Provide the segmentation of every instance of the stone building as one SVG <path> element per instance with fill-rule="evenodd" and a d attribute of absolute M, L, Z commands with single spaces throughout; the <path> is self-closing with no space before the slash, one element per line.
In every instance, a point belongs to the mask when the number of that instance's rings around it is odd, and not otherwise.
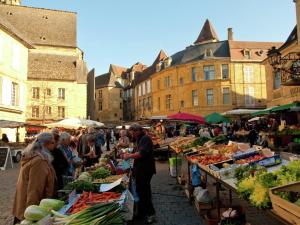
<path fill-rule="evenodd" d="M 156 71 L 151 74 L 152 100 L 152 107 L 151 116 L 164 116 L 179 112 L 187 112 L 204 116 L 213 112 L 217 112 L 221 113 L 231 109 L 242 108 L 255 109 L 266 107 L 266 79 L 264 66 L 262 62 L 267 56 L 267 52 L 271 47 L 280 45 L 280 43 L 260 42 L 250 42 L 234 41 L 233 36 L 232 29 L 228 28 L 228 40 L 220 41 L 215 30 L 209 20 L 207 20 L 194 44 L 181 51 L 174 54 L 168 57 L 156 64 Z M 136 119 L 141 117 L 137 114 Z"/>
<path fill-rule="evenodd" d="M 280 71 L 275 71 L 271 66 L 269 62 L 269 57 L 263 61 L 264 62 L 266 69 L 267 83 L 271 85 L 267 85 L 267 94 L 268 102 L 267 106 L 271 107 L 288 104 L 296 101 L 300 101 L 300 89 L 299 85 L 287 85 L 288 78 Z M 294 53 L 299 54 L 300 50 L 299 40 L 300 30 L 300 1 L 294 0 L 296 6 L 297 24 L 292 31 L 284 44 L 280 46 L 276 46 L 282 57 L 289 57 L 289 54 L 293 55 Z M 291 60 L 287 62 L 286 67 L 290 67 L 293 61 Z"/>
<path fill-rule="evenodd" d="M 87 117 L 87 70 L 86 65 L 83 59 L 83 52 L 77 47 L 77 27 L 76 23 L 77 17 L 76 13 L 63 11 L 28 7 L 19 5 L 20 1 L 10 1 L 6 0 L 4 4 L 0 4 L 0 17 L 4 18 L 16 28 L 19 32 L 30 40 L 34 48 L 29 50 L 27 92 L 27 100 L 26 121 L 33 123 L 42 124 L 59 120 L 65 117 Z M 15 2 L 10 5 L 9 2 Z"/>
<path fill-rule="evenodd" d="M 28 39 L 3 17 L 0 17 L 0 120 L 4 120 L 12 122 L 25 122 L 26 102 L 26 82 L 27 78 L 28 56 L 28 49 L 33 49 L 32 43 Z M 0 132 L 7 134 L 10 141 L 16 141 L 16 137 L 17 129 L 9 129 L 1 128 Z M 24 137 L 25 131 L 20 129 L 19 132 L 20 136 L 19 137 L 21 141 Z"/>

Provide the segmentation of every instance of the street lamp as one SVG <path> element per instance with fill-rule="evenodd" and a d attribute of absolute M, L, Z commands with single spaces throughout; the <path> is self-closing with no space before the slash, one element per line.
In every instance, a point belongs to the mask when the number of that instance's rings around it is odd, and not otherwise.
<path fill-rule="evenodd" d="M 282 56 L 280 52 L 276 47 L 272 47 L 268 52 L 268 58 L 269 64 L 273 67 L 274 71 L 279 72 L 280 72 L 281 78 L 281 82 L 283 86 L 295 86 L 300 85 L 300 52 L 291 52 L 284 56 Z"/>

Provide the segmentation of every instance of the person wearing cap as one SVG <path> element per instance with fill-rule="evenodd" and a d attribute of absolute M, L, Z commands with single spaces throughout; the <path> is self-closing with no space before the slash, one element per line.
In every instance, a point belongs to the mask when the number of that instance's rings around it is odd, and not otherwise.
<path fill-rule="evenodd" d="M 135 153 L 128 153 L 123 155 L 123 158 L 126 160 L 130 158 L 134 159 L 133 174 L 136 184 L 136 190 L 139 197 L 138 208 L 140 218 L 146 216 L 148 225 L 155 221 L 155 210 L 153 206 L 152 199 L 151 186 L 151 182 L 152 176 L 156 173 L 155 164 L 153 153 L 153 143 L 151 138 L 147 135 L 145 133 L 140 125 L 136 124 L 131 126 L 129 130 L 136 142 L 136 146 Z"/>

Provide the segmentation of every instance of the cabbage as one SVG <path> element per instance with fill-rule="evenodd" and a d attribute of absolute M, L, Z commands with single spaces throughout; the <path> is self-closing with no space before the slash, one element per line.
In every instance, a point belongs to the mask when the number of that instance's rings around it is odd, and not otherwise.
<path fill-rule="evenodd" d="M 78 178 L 78 180 L 83 180 L 84 181 L 91 182 L 92 180 L 92 179 L 91 175 L 87 172 L 83 172 Z"/>
<path fill-rule="evenodd" d="M 25 219 L 31 221 L 38 221 L 42 219 L 48 215 L 50 214 L 46 211 L 46 210 L 39 206 L 35 205 L 30 205 L 32 206 L 27 207 L 24 214 Z"/>
<path fill-rule="evenodd" d="M 64 201 L 53 199 L 45 199 L 41 200 L 41 201 L 39 206 L 48 211 L 54 210 L 57 211 L 61 209 L 65 204 Z"/>

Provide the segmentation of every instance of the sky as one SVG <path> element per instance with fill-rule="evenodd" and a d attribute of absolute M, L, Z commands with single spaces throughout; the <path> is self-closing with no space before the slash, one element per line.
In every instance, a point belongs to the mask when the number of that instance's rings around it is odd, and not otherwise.
<path fill-rule="evenodd" d="M 77 33 L 78 47 L 84 51 L 84 57 L 89 69 L 95 68 L 97 76 L 107 72 L 110 64 L 114 64 L 130 68 L 135 62 L 141 62 L 150 66 L 162 48 L 169 56 L 192 44 L 198 36 L 207 17 L 213 24 L 221 41 L 227 39 L 227 28 L 232 26 L 234 34 L 234 40 L 245 41 L 275 41 L 284 42 L 296 24 L 296 18 L 295 5 L 292 0 L 186 0 L 23 0 L 22 5 L 29 6 L 63 10 L 77 12 Z"/>

